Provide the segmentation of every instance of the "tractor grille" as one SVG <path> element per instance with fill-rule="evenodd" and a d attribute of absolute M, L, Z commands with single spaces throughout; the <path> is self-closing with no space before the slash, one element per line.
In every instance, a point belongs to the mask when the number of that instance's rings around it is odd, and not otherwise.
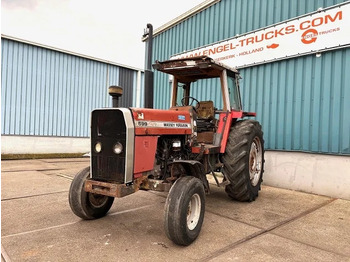
<path fill-rule="evenodd" d="M 124 183 L 125 158 L 110 156 L 105 157 L 103 156 L 93 156 L 93 161 L 96 165 L 96 169 L 93 173 L 93 179 L 97 180 L 108 181 L 112 181 L 120 183 Z"/>
<path fill-rule="evenodd" d="M 118 110 L 96 110 L 92 112 L 91 135 L 91 152 L 92 178 L 95 180 L 111 182 L 124 183 L 125 177 L 125 168 L 126 134 L 126 128 L 123 113 Z M 121 143 L 123 147 L 123 151 L 119 154 L 115 154 L 113 150 L 115 143 Z M 101 152 L 97 152 L 95 147 L 97 143 L 101 143 Z"/>

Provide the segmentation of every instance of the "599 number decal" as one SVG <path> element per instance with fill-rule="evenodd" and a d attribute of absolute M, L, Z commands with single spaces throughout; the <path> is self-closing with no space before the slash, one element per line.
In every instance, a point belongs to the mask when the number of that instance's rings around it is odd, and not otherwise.
<path fill-rule="evenodd" d="M 188 123 L 171 122 L 167 122 L 149 121 L 135 121 L 136 128 L 137 127 L 146 127 L 165 128 L 183 128 L 188 129 L 186 128 L 191 128 L 190 124 Z"/>

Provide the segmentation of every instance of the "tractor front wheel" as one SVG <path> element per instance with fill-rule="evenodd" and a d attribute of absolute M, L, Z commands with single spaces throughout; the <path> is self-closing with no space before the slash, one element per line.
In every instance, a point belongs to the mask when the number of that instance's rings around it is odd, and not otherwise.
<path fill-rule="evenodd" d="M 259 122 L 252 120 L 242 120 L 244 121 L 239 121 L 231 128 L 226 147 L 225 153 L 223 156 L 223 173 L 230 183 L 225 189 L 226 193 L 232 198 L 239 201 L 254 201 L 258 195 L 258 191 L 260 190 L 264 168 L 264 146 L 263 133 Z"/>
<path fill-rule="evenodd" d="M 186 176 L 178 179 L 171 188 L 166 201 L 165 208 L 165 231 L 168 238 L 176 244 L 186 246 L 191 244 L 199 235 L 203 223 L 205 208 L 205 192 L 203 184 L 199 179 L 191 176 Z"/>
<path fill-rule="evenodd" d="M 71 184 L 69 192 L 69 203 L 72 210 L 74 214 L 83 219 L 88 220 L 100 218 L 106 215 L 113 203 L 115 197 L 112 197 L 86 192 L 84 188 L 85 181 L 89 178 L 90 172 L 90 167 L 86 167 L 77 174 L 74 178 Z"/>

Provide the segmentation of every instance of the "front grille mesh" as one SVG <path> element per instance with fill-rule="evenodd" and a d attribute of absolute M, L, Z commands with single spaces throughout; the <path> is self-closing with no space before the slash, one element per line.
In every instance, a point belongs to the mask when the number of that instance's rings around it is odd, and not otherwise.
<path fill-rule="evenodd" d="M 95 156 L 94 155 L 93 160 L 96 164 L 96 169 L 94 173 L 93 174 L 93 178 L 98 180 L 122 183 L 124 182 L 124 176 L 125 158 L 120 157 L 108 156 L 107 157 L 103 156 Z"/>

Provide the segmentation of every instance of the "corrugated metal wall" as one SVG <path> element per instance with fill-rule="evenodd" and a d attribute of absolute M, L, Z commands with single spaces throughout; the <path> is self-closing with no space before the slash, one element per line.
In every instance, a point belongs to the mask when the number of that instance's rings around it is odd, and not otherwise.
<path fill-rule="evenodd" d="M 350 80 L 350 49 L 325 52 L 319 59 L 312 55 L 246 68 L 240 70 L 243 79 L 241 88 L 244 110 L 249 111 L 257 111 L 257 119 L 262 123 L 265 136 L 266 149 L 330 153 L 331 154 L 350 154 L 350 118 L 348 114 L 350 107 L 350 91 L 348 87 Z M 308 13 L 316 10 L 320 7 L 327 7 L 346 1 L 336 0 L 316 0 L 312 1 L 296 0 L 222 0 L 216 4 L 156 36 L 154 40 L 154 51 L 153 60 L 167 60 L 171 55 L 225 39 Z M 170 89 L 169 78 L 163 73 L 155 72 L 155 104 L 157 108 L 169 108 Z M 219 101 L 219 93 L 214 93 L 207 87 L 203 87 L 202 94 L 210 94 L 213 99 Z"/>
<path fill-rule="evenodd" d="M 350 80 L 350 57 L 350 48 L 325 53 L 318 59 L 315 55 L 291 59 L 256 67 L 252 67 L 240 70 L 243 76 L 242 87 L 243 106 L 258 113 L 257 119 L 262 123 L 266 142 L 266 147 L 270 149 L 307 151 L 329 153 L 335 154 L 339 153 L 350 154 L 350 118 L 348 114 L 350 107 L 350 91 L 348 84 Z"/>
<path fill-rule="evenodd" d="M 1 93 L 2 97 L 1 110 L 1 135 L 65 136 L 72 137 L 88 137 L 89 131 L 90 113 L 92 109 L 111 106 L 111 99 L 106 91 L 109 85 L 120 85 L 124 88 L 124 92 L 121 103 L 122 106 L 135 106 L 134 94 L 137 86 L 137 71 L 127 68 L 48 49 L 42 47 L 2 38 L 2 51 L 1 72 L 2 84 Z"/>

